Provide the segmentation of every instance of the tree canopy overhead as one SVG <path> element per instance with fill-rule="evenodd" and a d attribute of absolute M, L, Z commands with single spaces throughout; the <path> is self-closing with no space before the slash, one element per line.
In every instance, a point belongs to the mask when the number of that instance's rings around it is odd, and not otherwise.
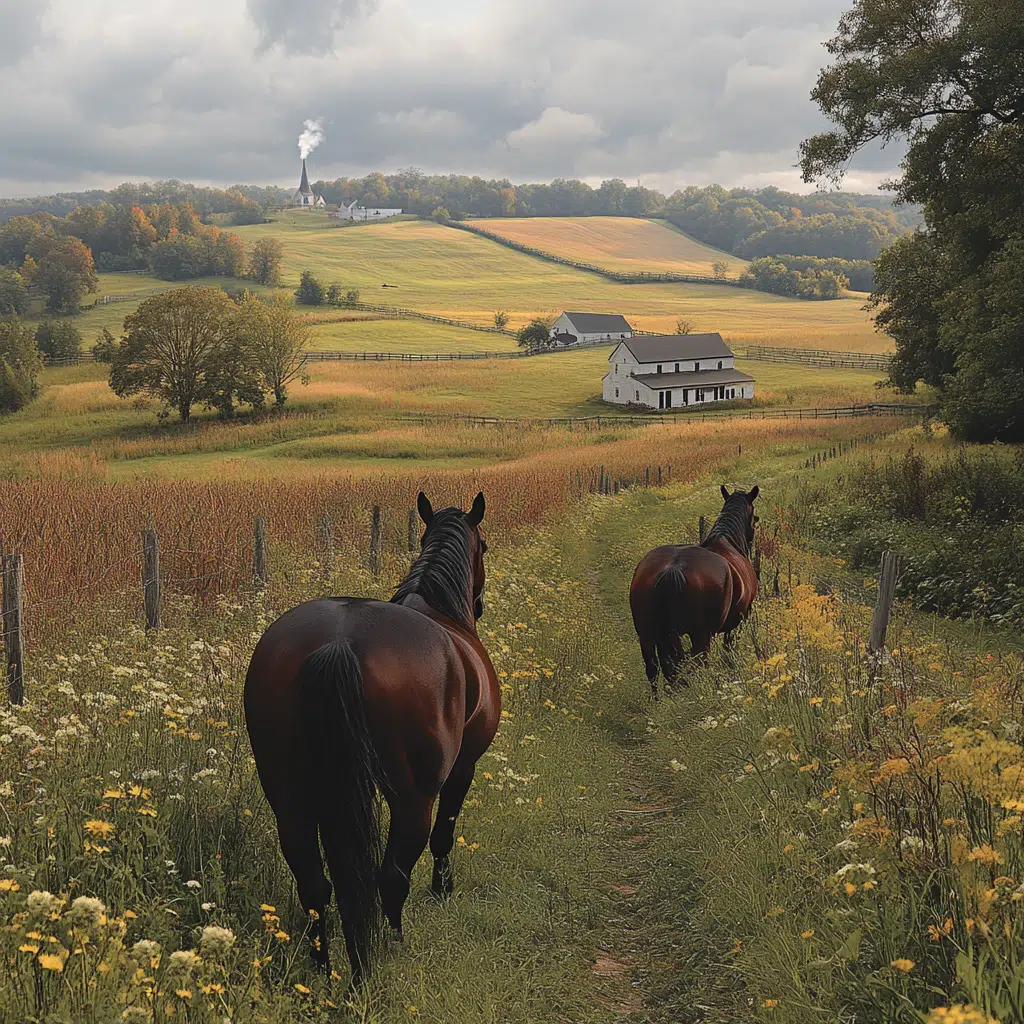
<path fill-rule="evenodd" d="M 976 440 L 1024 440 L 1024 213 L 1024 0 L 860 0 L 842 17 L 836 37 L 827 46 L 834 60 L 821 74 L 812 96 L 836 126 L 802 143 L 801 163 L 805 181 L 838 180 L 853 156 L 867 145 L 905 139 L 907 150 L 900 177 L 892 186 L 899 200 L 923 204 L 927 231 L 900 241 L 881 255 L 876 267 L 877 323 L 897 341 L 892 381 L 907 391 L 921 378 L 942 388 L 944 414 L 959 435 Z"/>

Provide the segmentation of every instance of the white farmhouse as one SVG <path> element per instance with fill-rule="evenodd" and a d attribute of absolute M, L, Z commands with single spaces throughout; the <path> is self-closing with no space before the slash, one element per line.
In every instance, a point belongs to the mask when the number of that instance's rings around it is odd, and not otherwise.
<path fill-rule="evenodd" d="M 550 334 L 552 342 L 559 345 L 598 343 L 603 341 L 611 342 L 633 337 L 633 329 L 623 316 L 616 314 L 577 312 L 563 312 L 554 322 Z"/>
<path fill-rule="evenodd" d="M 686 407 L 739 398 L 750 399 L 754 397 L 754 377 L 735 369 L 735 356 L 718 333 L 683 335 L 655 335 L 632 337 L 617 345 L 609 358 L 610 370 L 603 380 L 603 399 L 610 403 L 639 405 L 659 409 Z"/>
<path fill-rule="evenodd" d="M 347 220 L 380 220 L 401 215 L 404 210 L 396 208 L 365 208 L 357 206 L 358 200 L 353 200 L 349 205 L 342 204 L 336 212 L 331 212 L 329 216 Z"/>

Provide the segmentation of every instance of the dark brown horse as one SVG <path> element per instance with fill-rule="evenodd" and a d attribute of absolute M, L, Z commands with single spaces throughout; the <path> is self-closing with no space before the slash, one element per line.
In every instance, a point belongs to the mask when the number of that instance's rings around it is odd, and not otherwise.
<path fill-rule="evenodd" d="M 307 602 L 284 614 L 265 631 L 254 652 L 245 683 L 246 722 L 261 784 L 275 814 L 283 853 L 296 879 L 299 899 L 312 920 L 313 958 L 319 969 L 330 970 L 325 914 L 332 888 L 324 874 L 321 843 L 333 883 L 355 985 L 367 974 L 385 916 L 399 938 L 411 873 L 429 840 L 434 862 L 432 890 L 441 897 L 453 890 L 449 860 L 456 820 L 473 778 L 476 763 L 492 741 L 500 719 L 500 689 L 490 660 L 476 633 L 485 580 L 483 556 L 487 546 L 479 525 L 485 512 L 482 492 L 467 514 L 454 507 L 435 512 L 422 492 L 417 507 L 426 527 L 419 556 L 390 602 L 353 598 L 332 598 Z M 380 791 L 390 807 L 390 826 L 383 851 Z M 439 796 L 436 820 L 431 828 L 433 806 Z"/>
<path fill-rule="evenodd" d="M 692 655 L 706 655 L 715 634 L 724 633 L 727 650 L 731 645 L 734 631 L 746 617 L 757 594 L 757 579 L 749 558 L 756 520 L 753 504 L 760 490 L 730 492 L 722 485 L 723 509 L 702 545 L 662 546 L 651 550 L 637 565 L 630 588 L 630 606 L 648 678 L 656 695 L 659 664 L 668 685 L 676 683 L 683 658 L 682 635 L 689 635 Z"/>

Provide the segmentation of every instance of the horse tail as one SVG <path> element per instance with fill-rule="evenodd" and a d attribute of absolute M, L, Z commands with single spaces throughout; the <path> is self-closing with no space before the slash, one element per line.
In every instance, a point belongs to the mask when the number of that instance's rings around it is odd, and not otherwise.
<path fill-rule="evenodd" d="M 354 980 L 363 977 L 369 970 L 371 957 L 382 936 L 382 917 L 377 884 L 383 853 L 380 798 L 377 793 L 384 781 L 367 722 L 361 666 L 349 642 L 332 642 L 319 647 L 304 660 L 299 672 L 300 693 L 314 771 L 311 783 L 320 833 L 351 960 Z"/>
<path fill-rule="evenodd" d="M 683 626 L 681 612 L 687 586 L 686 577 L 682 567 L 672 564 L 659 573 L 654 582 L 655 639 L 658 660 L 667 683 L 674 684 L 683 657 L 682 640 Z"/>

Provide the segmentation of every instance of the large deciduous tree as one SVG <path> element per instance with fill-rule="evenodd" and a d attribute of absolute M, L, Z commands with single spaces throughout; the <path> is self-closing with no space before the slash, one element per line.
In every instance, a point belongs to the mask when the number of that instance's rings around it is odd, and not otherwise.
<path fill-rule="evenodd" d="M 39 261 L 34 281 L 35 286 L 46 296 L 48 310 L 57 313 L 76 313 L 85 294 L 97 290 L 98 282 L 91 250 L 77 238 L 69 236 L 61 239 L 49 247 Z"/>
<path fill-rule="evenodd" d="M 261 284 L 269 286 L 280 284 L 280 269 L 283 253 L 283 247 L 281 241 L 275 237 L 265 237 L 257 240 L 253 245 L 249 255 L 248 270 L 248 276 L 253 280 Z"/>
<path fill-rule="evenodd" d="M 158 398 L 176 410 L 184 423 L 189 420 L 193 406 L 210 398 L 217 386 L 212 377 L 218 370 L 221 351 L 232 335 L 235 306 L 224 292 L 216 288 L 184 287 L 154 296 L 141 304 L 136 312 L 125 318 L 125 334 L 113 355 L 110 373 L 110 387 L 121 397 L 142 393 Z"/>
<path fill-rule="evenodd" d="M 850 159 L 866 145 L 904 139 L 908 145 L 901 178 L 892 185 L 899 200 L 924 205 L 927 231 L 894 244 L 877 260 L 875 302 L 879 310 L 877 321 L 897 342 L 891 380 L 906 391 L 920 379 L 941 388 L 943 413 L 957 435 L 974 440 L 1024 440 L 1024 178 L 1024 0 L 857 0 L 827 47 L 834 60 L 820 75 L 813 97 L 837 127 L 802 143 L 801 160 L 805 180 L 839 179 Z"/>
<path fill-rule="evenodd" d="M 275 404 L 280 410 L 287 401 L 289 385 L 297 380 L 307 382 L 304 371 L 311 334 L 309 326 L 296 317 L 292 305 L 282 299 L 266 303 L 251 294 L 242 298 L 235 320 L 238 343 L 257 372 L 261 389 L 274 395 Z"/>

